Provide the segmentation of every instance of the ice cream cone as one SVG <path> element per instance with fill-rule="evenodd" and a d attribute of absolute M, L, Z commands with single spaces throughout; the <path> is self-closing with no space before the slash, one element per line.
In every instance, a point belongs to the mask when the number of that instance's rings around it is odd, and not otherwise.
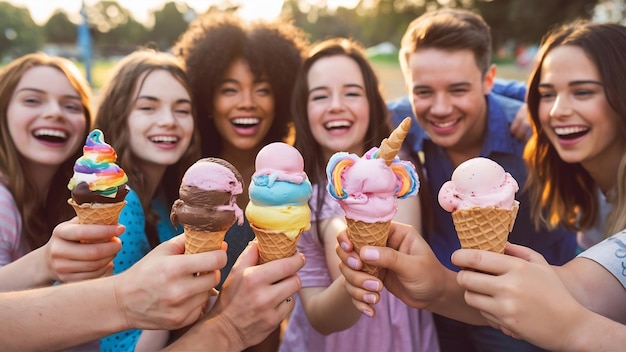
<path fill-rule="evenodd" d="M 295 236 L 291 236 L 284 232 L 280 231 L 265 230 L 251 225 L 252 228 L 255 234 L 259 249 L 259 264 L 263 264 L 278 259 L 288 257 L 296 253 L 296 245 L 299 237 L 302 232 L 302 230 Z"/>
<path fill-rule="evenodd" d="M 206 252 L 208 251 L 221 249 L 222 243 L 225 236 L 226 230 L 213 232 L 209 231 L 203 231 L 195 230 L 185 226 L 184 225 L 185 243 L 185 254 L 192 254 Z"/>
<path fill-rule="evenodd" d="M 454 223 L 458 236 L 462 248 L 477 249 L 492 251 L 498 253 L 503 253 L 509 234 L 512 230 L 519 207 L 519 203 L 516 200 L 513 209 L 503 209 L 492 207 L 476 207 L 469 209 L 462 209 L 452 212 Z"/>
<path fill-rule="evenodd" d="M 403 142 L 407 135 L 410 129 L 412 121 L 410 117 L 406 117 L 396 129 L 391 133 L 389 137 L 384 139 L 381 143 L 380 147 L 378 151 L 377 157 L 384 159 L 387 165 L 391 165 L 394 159 L 397 155 L 401 147 Z"/>
<path fill-rule="evenodd" d="M 68 198 L 68 202 L 74 209 L 78 217 L 80 224 L 94 224 L 113 225 L 118 224 L 119 216 L 123 208 L 128 203 L 125 201 L 114 203 L 85 203 L 78 205 L 72 198 Z"/>
<path fill-rule="evenodd" d="M 369 223 L 357 220 L 346 218 L 347 224 L 347 233 L 348 237 L 353 244 L 354 249 L 358 253 L 363 246 L 378 246 L 382 247 L 386 245 L 389 232 L 390 222 L 385 222 Z M 363 263 L 362 271 L 366 272 L 376 277 L 380 269 L 375 266 Z"/>

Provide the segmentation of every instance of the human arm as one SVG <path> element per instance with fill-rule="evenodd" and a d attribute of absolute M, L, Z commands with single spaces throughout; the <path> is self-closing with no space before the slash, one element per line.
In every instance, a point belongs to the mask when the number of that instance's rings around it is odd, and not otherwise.
<path fill-rule="evenodd" d="M 354 252 L 345 232 L 340 233 L 338 237 L 339 245 L 336 250 L 341 260 L 340 269 L 345 278 L 346 288 L 358 309 L 368 316 L 375 316 L 374 304 L 380 300 L 380 292 L 383 286 L 409 306 L 420 309 L 426 309 L 453 319 L 479 325 L 486 325 L 486 321 L 477 310 L 468 306 L 463 299 L 464 290 L 456 283 L 456 273 L 446 268 L 441 264 L 420 234 L 412 226 L 391 222 L 387 247 L 366 246 L 361 249 L 361 256 Z M 359 271 L 362 267 L 362 261 L 381 267 L 380 279 Z"/>
<path fill-rule="evenodd" d="M 214 251 L 189 255 L 181 255 L 184 251 L 184 236 L 179 236 L 160 245 L 139 262 L 121 275 L 31 290 L 0 293 L 0 310 L 4 323 L 0 325 L 0 344 L 4 350 L 59 350 L 104 336 L 111 333 L 132 328 L 145 329 L 176 329 L 193 323 L 200 317 L 203 304 L 208 300 L 210 290 L 219 282 L 219 269 L 227 263 L 224 251 Z M 195 272 L 209 272 L 195 278 Z"/>
<path fill-rule="evenodd" d="M 626 327 L 619 323 L 624 323 L 626 295 L 624 288 L 608 271 L 593 261 L 583 258 L 576 258 L 562 267 L 551 267 L 540 254 L 526 247 L 507 244 L 505 255 L 475 250 L 459 250 L 453 254 L 453 262 L 458 265 L 478 271 L 462 270 L 457 277 L 459 284 L 468 290 L 465 295 L 468 304 L 479 309 L 491 325 L 514 337 L 521 338 L 549 350 L 615 350 L 615 346 L 624 346 Z M 619 321 L 613 321 L 603 316 L 611 314 Z"/>
<path fill-rule="evenodd" d="M 289 315 L 294 306 L 291 296 L 298 292 L 302 284 L 296 273 L 304 264 L 304 256 L 298 253 L 290 257 L 272 261 L 261 265 L 256 265 L 258 260 L 258 244 L 252 242 L 239 257 L 226 280 L 215 304 L 204 318 L 189 329 L 186 333 L 164 350 L 171 351 L 204 350 L 227 351 L 239 351 L 257 344 L 278 327 L 282 320 Z"/>
<path fill-rule="evenodd" d="M 124 227 L 117 225 L 96 225 L 78 224 L 77 217 L 56 226 L 49 241 L 43 246 L 31 252 L 0 269 L 0 291 L 18 290 L 51 285 L 54 281 L 71 282 L 95 278 L 111 274 L 113 267 L 112 260 L 121 247 L 121 241 L 116 237 L 124 232 Z M 93 242 L 91 243 L 80 243 L 80 239 Z"/>
<path fill-rule="evenodd" d="M 345 216 L 332 216 L 320 221 L 319 225 L 320 233 L 316 231 L 316 223 L 312 223 L 312 232 L 305 234 L 300 238 L 299 247 L 308 259 L 303 275 L 320 271 L 326 273 L 322 279 L 325 281 L 331 279 L 329 286 L 326 282 L 322 285 L 308 285 L 300 290 L 299 295 L 308 320 L 313 328 L 320 333 L 325 335 L 349 328 L 357 322 L 361 315 L 360 311 L 355 308 L 343 284 L 343 278 L 339 270 L 339 259 L 335 251 L 337 234 L 346 228 Z M 309 239 L 303 236 L 310 236 Z"/>

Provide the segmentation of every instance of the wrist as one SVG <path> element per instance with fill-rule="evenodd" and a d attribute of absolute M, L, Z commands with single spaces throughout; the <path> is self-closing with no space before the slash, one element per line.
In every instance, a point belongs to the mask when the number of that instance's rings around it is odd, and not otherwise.
<path fill-rule="evenodd" d="M 34 286 L 48 286 L 52 285 L 56 281 L 60 281 L 56 271 L 53 269 L 52 264 L 51 256 L 47 248 L 48 244 L 47 244 L 33 251 L 33 258 L 35 262 L 34 265 L 30 266 L 30 267 L 35 270 L 31 270 L 31 276 L 34 281 Z"/>
<path fill-rule="evenodd" d="M 128 310 L 125 305 L 125 299 L 129 293 L 129 292 L 125 290 L 126 285 L 121 282 L 124 275 L 123 273 L 121 274 L 112 276 L 106 279 L 112 282 L 114 309 L 117 313 L 116 315 L 118 323 L 121 327 L 119 331 L 127 330 L 132 329 L 141 329 L 140 324 L 134 323 L 132 321 L 128 316 Z"/>

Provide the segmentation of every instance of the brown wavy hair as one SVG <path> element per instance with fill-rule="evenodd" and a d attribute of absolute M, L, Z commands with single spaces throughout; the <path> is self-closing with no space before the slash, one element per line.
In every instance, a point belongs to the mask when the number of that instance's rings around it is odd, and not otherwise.
<path fill-rule="evenodd" d="M 129 179 L 128 184 L 137 194 L 142 204 L 146 218 L 145 231 L 151 246 L 155 247 L 160 242 L 156 230 L 156 224 L 159 219 L 157 213 L 149 207 L 151 201 L 160 191 L 164 193 L 166 204 L 172 204 L 178 197 L 179 186 L 185 171 L 200 157 L 199 143 L 200 139 L 198 128 L 194 130 L 188 149 L 178 162 L 173 165 L 168 166 L 160 183 L 161 187 L 153 196 L 146 189 L 146 179 L 129 146 L 131 137 L 127 125 L 127 121 L 133 107 L 134 103 L 148 73 L 158 70 L 168 71 L 187 91 L 192 99 L 193 107 L 193 98 L 183 63 L 171 54 L 145 49 L 140 49 L 130 54 L 123 59 L 113 68 L 108 80 L 103 86 L 99 94 L 100 98 L 95 126 L 103 131 L 107 142 L 118 152 L 118 163 L 125 171 Z M 197 126 L 197 113 L 193 110 L 194 125 Z"/>
<path fill-rule="evenodd" d="M 320 42 L 312 46 L 308 55 L 304 61 L 303 66 L 297 77 L 292 102 L 292 111 L 296 133 L 295 147 L 301 152 L 305 161 L 305 170 L 312 183 L 318 186 L 317 209 L 313 210 L 316 214 L 320 214 L 324 201 L 325 189 L 327 180 L 325 170 L 327 162 L 322 151 L 322 147 L 313 135 L 308 122 L 307 104 L 309 93 L 308 73 L 313 65 L 320 59 L 337 56 L 344 56 L 353 60 L 358 65 L 363 76 L 367 101 L 370 106 L 369 124 L 363 142 L 363 151 L 379 146 L 383 139 L 389 136 L 392 130 L 389 113 L 380 89 L 379 81 L 371 65 L 365 56 L 364 49 L 361 44 L 353 40 L 345 38 L 332 38 Z M 420 201 L 423 214 L 424 234 L 428 233 L 430 214 L 430 207 L 425 205 L 430 204 L 430 196 L 424 183 L 425 179 L 422 164 L 417 154 L 404 144 L 401 150 L 403 154 L 409 156 L 410 161 L 414 163 L 421 183 L 420 190 Z"/>
<path fill-rule="evenodd" d="M 197 107 L 199 122 L 198 126 L 202 134 L 202 156 L 220 156 L 222 146 L 222 138 L 213 122 L 214 100 L 221 78 L 235 60 L 242 58 L 248 63 L 255 77 L 267 76 L 274 95 L 275 117 L 274 121 L 262 144 L 285 140 L 289 133 L 289 127 L 292 120 L 290 114 L 290 99 L 296 75 L 301 66 L 303 51 L 307 42 L 305 32 L 286 21 L 278 20 L 270 22 L 262 21 L 245 22 L 234 14 L 211 11 L 202 15 L 192 22 L 187 30 L 173 47 L 173 53 L 184 59 L 190 79 L 190 84 Z"/>
<path fill-rule="evenodd" d="M 622 139 L 626 139 L 626 74 L 622 64 L 626 61 L 626 27 L 616 24 L 594 24 L 583 21 L 576 21 L 553 30 L 544 37 L 539 54 L 539 59 L 529 79 L 527 97 L 528 112 L 531 118 L 533 134 L 526 146 L 524 155 L 529 171 L 526 187 L 529 191 L 531 199 L 531 211 L 536 227 L 543 223 L 553 228 L 561 224 L 572 230 L 582 230 L 589 229 L 597 219 L 599 205 L 596 194 L 597 185 L 580 163 L 568 163 L 562 160 L 542 129 L 539 120 L 539 87 L 543 63 L 546 56 L 552 49 L 564 45 L 580 47 L 598 69 L 608 104 L 620 117 L 618 124 Z M 609 194 L 608 199 L 614 206 L 605 225 L 605 237 L 626 228 L 626 150 L 619 163 L 614 194 Z"/>
<path fill-rule="evenodd" d="M 92 117 L 90 104 L 91 94 L 91 88 L 77 67 L 70 61 L 64 58 L 51 56 L 43 53 L 33 53 L 21 57 L 8 64 L 0 73 L 0 171 L 4 181 L 14 198 L 22 219 L 23 231 L 22 239 L 31 251 L 45 244 L 49 239 L 55 226 L 61 222 L 71 219 L 75 214 L 67 202 L 69 195 L 67 184 L 73 173 L 73 165 L 76 159 L 82 155 L 82 149 L 78 147 L 73 155 L 60 165 L 49 186 L 47 195 L 38 194 L 35 186 L 23 169 L 23 156 L 18 152 L 9 132 L 7 121 L 7 110 L 15 89 L 25 73 L 33 67 L 46 66 L 56 69 L 63 73 L 80 96 L 86 121 L 86 128 L 83 141 L 92 127 Z"/>

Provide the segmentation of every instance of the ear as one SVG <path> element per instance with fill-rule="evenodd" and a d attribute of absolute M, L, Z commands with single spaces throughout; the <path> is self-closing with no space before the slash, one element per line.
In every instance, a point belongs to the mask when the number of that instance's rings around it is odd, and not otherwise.
<path fill-rule="evenodd" d="M 488 69 L 485 74 L 483 80 L 483 94 L 486 95 L 490 93 L 494 85 L 495 80 L 496 76 L 496 68 L 495 64 L 492 64 Z"/>
<path fill-rule="evenodd" d="M 395 175 L 398 181 L 398 185 L 395 193 L 397 198 L 402 199 L 417 194 L 419 190 L 419 181 L 417 173 L 413 164 L 408 162 L 399 160 L 392 163 L 391 168 Z"/>
<path fill-rule="evenodd" d="M 328 163 L 326 171 L 328 183 L 327 188 L 330 195 L 334 198 L 339 200 L 347 198 L 348 194 L 343 187 L 342 176 L 346 170 L 350 168 L 358 160 L 358 156 L 344 152 L 340 152 L 333 155 Z"/>

